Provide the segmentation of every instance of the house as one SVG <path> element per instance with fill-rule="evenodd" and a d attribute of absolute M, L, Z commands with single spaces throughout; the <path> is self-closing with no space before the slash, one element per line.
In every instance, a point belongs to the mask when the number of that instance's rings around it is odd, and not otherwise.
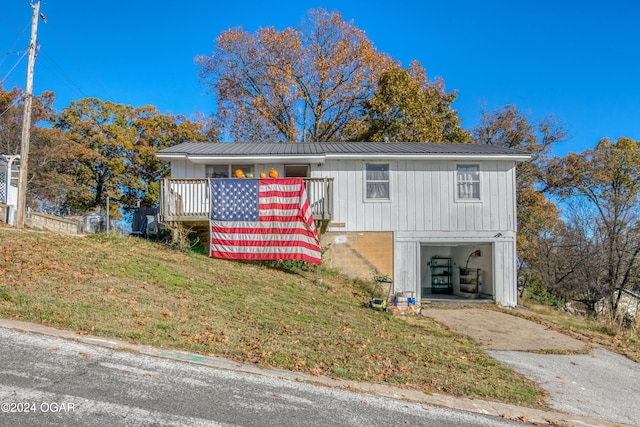
<path fill-rule="evenodd" d="M 640 317 L 637 315 L 640 310 L 640 292 L 630 290 L 617 288 L 608 298 L 603 298 L 596 303 L 595 308 L 596 312 L 600 315 L 606 315 L 610 314 L 613 306 L 616 305 L 616 315 L 631 323 L 635 321 L 640 325 Z"/>
<path fill-rule="evenodd" d="M 310 203 L 321 234 L 321 245 L 325 250 L 322 262 L 349 275 L 372 279 L 374 273 L 393 277 L 395 292 L 409 292 L 420 300 L 447 295 L 469 298 L 489 298 L 503 306 L 515 306 L 517 301 L 516 258 L 516 164 L 530 158 L 527 153 L 506 148 L 475 144 L 416 143 L 185 143 L 158 151 L 158 158 L 171 163 L 171 178 L 161 182 L 160 221 L 165 223 L 206 224 L 210 207 L 207 178 L 230 178 L 237 169 L 257 177 L 260 172 L 275 169 L 281 177 L 303 177 Z"/>
<path fill-rule="evenodd" d="M 13 226 L 17 203 L 18 187 L 17 182 L 19 173 L 20 155 L 6 155 L 0 154 L 0 222 L 5 222 Z"/>

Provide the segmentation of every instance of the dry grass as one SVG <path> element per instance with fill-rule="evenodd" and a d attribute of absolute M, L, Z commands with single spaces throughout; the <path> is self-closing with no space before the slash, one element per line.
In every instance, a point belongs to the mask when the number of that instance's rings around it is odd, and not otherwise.
<path fill-rule="evenodd" d="M 100 235 L 81 238 L 0 228 L 0 316 L 55 326 L 79 332 L 117 338 L 164 348 L 179 349 L 205 355 L 225 357 L 240 362 L 344 379 L 391 384 L 420 390 L 542 407 L 543 392 L 533 383 L 502 365 L 477 348 L 472 341 L 455 333 L 426 317 L 393 315 L 374 311 L 362 306 L 368 299 L 372 284 L 345 279 L 325 270 L 322 284 L 315 284 L 315 271 L 293 274 L 267 268 L 259 265 L 213 259 L 194 253 L 184 253 L 153 242 L 114 235 Z"/>
<path fill-rule="evenodd" d="M 581 315 L 574 315 L 549 307 L 525 302 L 528 311 L 509 311 L 509 314 L 517 315 L 536 322 L 568 335 L 600 346 L 606 349 L 623 355 L 636 362 L 640 363 L 640 338 L 636 327 L 627 327 L 615 322 L 604 320 L 600 320 Z"/>

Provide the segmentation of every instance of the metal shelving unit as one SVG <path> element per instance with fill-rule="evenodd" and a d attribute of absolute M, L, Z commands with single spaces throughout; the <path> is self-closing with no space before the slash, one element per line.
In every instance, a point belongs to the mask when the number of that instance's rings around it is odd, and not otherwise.
<path fill-rule="evenodd" d="M 451 271 L 451 257 L 445 257 L 433 256 L 430 261 L 429 265 L 431 270 L 431 292 L 434 294 L 452 294 Z"/>

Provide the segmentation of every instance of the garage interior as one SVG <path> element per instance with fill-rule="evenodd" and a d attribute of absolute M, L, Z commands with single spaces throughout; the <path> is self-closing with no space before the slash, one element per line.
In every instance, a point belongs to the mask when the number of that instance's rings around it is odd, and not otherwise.
<path fill-rule="evenodd" d="M 494 300 L 494 290 L 492 272 L 493 245 L 489 243 L 467 243 L 453 244 L 449 243 L 435 244 L 431 242 L 420 244 L 420 300 L 437 299 L 480 300 L 489 301 Z"/>

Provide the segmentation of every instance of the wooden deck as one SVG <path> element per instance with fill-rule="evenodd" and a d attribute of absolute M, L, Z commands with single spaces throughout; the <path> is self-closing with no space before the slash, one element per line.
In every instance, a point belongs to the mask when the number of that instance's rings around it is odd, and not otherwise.
<path fill-rule="evenodd" d="M 170 223 L 201 224 L 209 221 L 210 207 L 210 191 L 208 179 L 204 178 L 188 179 L 161 179 L 160 185 L 159 222 Z M 333 211 L 333 178 L 303 178 L 309 202 L 315 221 L 326 225 L 331 220 Z"/>

